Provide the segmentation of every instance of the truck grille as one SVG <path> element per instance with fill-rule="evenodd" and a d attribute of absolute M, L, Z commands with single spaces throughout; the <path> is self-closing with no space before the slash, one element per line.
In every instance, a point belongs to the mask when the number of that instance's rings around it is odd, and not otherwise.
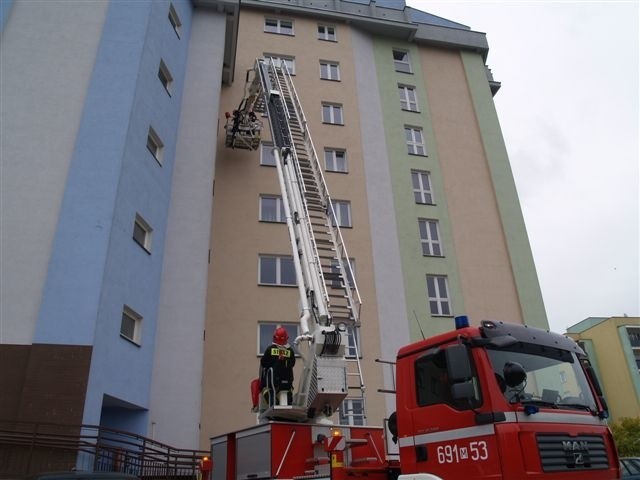
<path fill-rule="evenodd" d="M 585 435 L 571 436 L 564 434 L 538 434 L 536 438 L 543 472 L 573 471 L 607 469 L 609 465 L 605 444 L 603 437 L 598 435 Z"/>

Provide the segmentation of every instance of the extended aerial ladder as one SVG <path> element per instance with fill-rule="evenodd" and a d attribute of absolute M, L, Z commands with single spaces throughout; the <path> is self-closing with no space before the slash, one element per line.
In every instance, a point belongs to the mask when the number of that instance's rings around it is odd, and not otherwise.
<path fill-rule="evenodd" d="M 300 305 L 300 336 L 295 340 L 304 362 L 303 372 L 292 405 L 277 405 L 261 410 L 262 418 L 279 418 L 298 421 L 328 417 L 339 407 L 345 398 L 359 399 L 365 412 L 365 389 L 360 361 L 359 338 L 361 300 L 349 258 L 304 113 L 292 80 L 285 66 L 270 60 L 258 59 L 253 69 L 248 71 L 245 95 L 238 109 L 226 117 L 226 147 L 256 150 L 260 144 L 262 125 L 256 114 L 267 113 L 274 145 L 273 150 L 292 251 Z"/>

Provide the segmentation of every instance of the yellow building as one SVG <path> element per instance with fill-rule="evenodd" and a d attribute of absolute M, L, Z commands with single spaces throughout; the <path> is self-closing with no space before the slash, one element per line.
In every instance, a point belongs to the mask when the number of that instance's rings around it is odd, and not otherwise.
<path fill-rule="evenodd" d="M 616 421 L 623 417 L 640 417 L 640 317 L 590 317 L 575 325 L 568 328 L 567 335 L 574 339 L 583 347 L 598 375 L 609 409 L 612 421 Z"/>

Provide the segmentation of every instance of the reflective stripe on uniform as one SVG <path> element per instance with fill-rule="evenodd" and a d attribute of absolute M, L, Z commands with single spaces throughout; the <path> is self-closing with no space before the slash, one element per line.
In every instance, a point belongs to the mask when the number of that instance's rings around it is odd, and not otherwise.
<path fill-rule="evenodd" d="M 285 357 L 289 357 L 291 356 L 291 352 L 287 349 L 282 349 L 275 347 L 274 346 L 271 350 L 271 354 L 272 356 Z"/>

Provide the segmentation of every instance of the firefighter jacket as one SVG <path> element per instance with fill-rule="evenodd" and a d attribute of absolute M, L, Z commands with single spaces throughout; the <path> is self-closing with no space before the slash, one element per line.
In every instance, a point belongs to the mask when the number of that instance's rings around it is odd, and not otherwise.
<path fill-rule="evenodd" d="M 293 368 L 295 364 L 295 354 L 293 349 L 288 345 L 279 345 L 274 343 L 266 349 L 261 359 L 261 387 L 272 386 L 271 381 L 273 385 L 277 390 L 292 390 L 293 380 Z"/>

